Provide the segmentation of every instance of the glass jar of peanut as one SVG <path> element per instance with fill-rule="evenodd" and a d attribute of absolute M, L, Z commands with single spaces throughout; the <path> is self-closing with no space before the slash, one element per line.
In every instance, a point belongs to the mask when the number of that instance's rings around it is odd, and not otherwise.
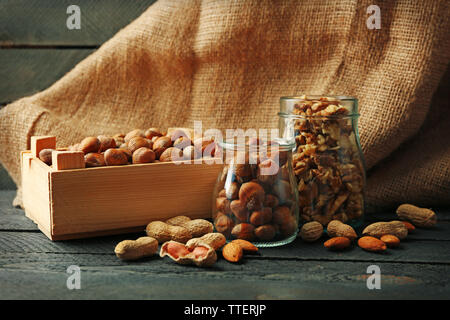
<path fill-rule="evenodd" d="M 365 166 L 360 144 L 357 124 L 358 116 L 358 102 L 356 98 L 340 96 L 301 96 L 299 97 L 281 97 L 280 102 L 279 123 L 280 134 L 286 139 L 295 139 L 296 145 L 293 155 L 293 169 L 297 181 L 300 221 L 304 223 L 311 221 L 319 221 L 325 228 L 331 220 L 338 220 L 356 227 L 362 224 L 364 212 Z"/>

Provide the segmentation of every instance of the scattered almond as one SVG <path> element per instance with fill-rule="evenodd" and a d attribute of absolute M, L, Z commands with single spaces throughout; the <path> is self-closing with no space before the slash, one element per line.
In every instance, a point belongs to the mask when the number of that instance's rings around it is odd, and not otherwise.
<path fill-rule="evenodd" d="M 358 240 L 358 244 L 362 249 L 373 252 L 379 252 L 384 251 L 388 248 L 387 247 L 385 243 L 379 239 L 371 236 L 363 236 Z"/>
<path fill-rule="evenodd" d="M 258 250 L 258 249 L 255 245 L 250 242 L 246 240 L 240 239 L 236 239 L 231 241 L 231 243 L 233 243 L 237 244 L 246 252 L 257 252 Z"/>
<path fill-rule="evenodd" d="M 384 235 L 379 239 L 382 241 L 389 247 L 391 248 L 398 247 L 400 244 L 400 239 L 397 237 L 393 235 Z"/>
<path fill-rule="evenodd" d="M 225 259 L 230 262 L 239 262 L 242 258 L 243 254 L 243 250 L 241 246 L 239 244 L 230 242 L 224 246 L 222 250 L 222 254 Z"/>
<path fill-rule="evenodd" d="M 349 238 L 345 237 L 333 237 L 325 242 L 324 245 L 327 249 L 336 250 L 342 250 L 350 246 L 351 242 L 351 241 Z"/>
<path fill-rule="evenodd" d="M 409 233 L 415 230 L 415 226 L 409 222 L 405 221 L 402 221 L 402 222 L 406 227 L 408 231 L 408 233 Z"/>

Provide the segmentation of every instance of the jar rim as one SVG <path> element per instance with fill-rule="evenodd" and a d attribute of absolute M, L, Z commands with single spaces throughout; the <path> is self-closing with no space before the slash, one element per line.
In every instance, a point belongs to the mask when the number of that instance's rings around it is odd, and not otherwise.
<path fill-rule="evenodd" d="M 323 119 L 334 120 L 338 119 L 355 118 L 359 117 L 361 115 L 358 113 L 351 113 L 342 115 L 336 115 L 322 116 L 313 115 L 309 116 L 305 115 L 299 115 L 283 112 L 278 112 L 278 116 L 282 118 L 297 119 L 319 119 L 317 120 Z"/>
<path fill-rule="evenodd" d="M 260 145 L 259 144 L 255 145 L 250 145 L 245 142 L 243 143 L 239 143 L 223 140 L 217 142 L 220 147 L 226 150 L 236 150 L 241 151 L 251 148 L 249 147 L 255 148 L 251 151 L 259 150 L 261 148 L 269 149 L 273 148 L 277 148 L 281 151 L 291 151 L 295 148 L 296 144 L 294 139 L 277 138 L 270 141 L 274 142 L 274 144 L 270 144 L 264 143 Z"/>
<path fill-rule="evenodd" d="M 357 97 L 342 95 L 319 95 L 315 94 L 317 95 L 313 95 L 293 96 L 284 96 L 280 97 L 280 100 L 289 100 L 302 101 L 306 101 L 317 100 L 321 98 L 329 98 L 344 101 L 358 101 Z"/>

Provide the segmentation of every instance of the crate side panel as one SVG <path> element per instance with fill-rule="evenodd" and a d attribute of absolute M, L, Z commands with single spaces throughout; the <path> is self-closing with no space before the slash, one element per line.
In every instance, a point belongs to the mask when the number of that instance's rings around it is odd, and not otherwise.
<path fill-rule="evenodd" d="M 22 153 L 22 199 L 24 208 L 27 216 L 37 223 L 40 229 L 44 229 L 46 235 L 50 234 L 51 226 L 50 197 L 50 190 L 49 173 L 51 169 L 39 160 L 34 158 L 30 153 Z"/>
<path fill-rule="evenodd" d="M 137 165 L 118 167 L 108 167 L 56 172 L 52 172 L 52 195 L 53 235 L 100 231 L 142 226 L 153 220 L 163 220 L 178 215 L 186 215 L 192 218 L 209 218 L 211 213 L 212 193 L 217 176 L 223 165 L 193 165 L 166 163 Z"/>

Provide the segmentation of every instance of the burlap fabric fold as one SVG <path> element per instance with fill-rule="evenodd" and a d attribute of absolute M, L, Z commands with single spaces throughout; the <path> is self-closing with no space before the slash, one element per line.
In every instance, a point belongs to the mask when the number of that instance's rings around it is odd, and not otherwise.
<path fill-rule="evenodd" d="M 0 111 L 0 159 L 16 183 L 20 185 L 19 153 L 28 148 L 31 135 L 56 135 L 60 146 L 67 146 L 89 135 L 112 134 L 138 128 L 178 126 L 193 127 L 193 120 L 202 120 L 204 128 L 277 128 L 280 96 L 304 94 L 343 94 L 358 97 L 360 104 L 360 136 L 368 170 L 367 204 L 370 211 L 394 206 L 402 202 L 409 202 L 424 206 L 450 205 L 450 113 L 448 101 L 449 76 L 446 72 L 450 57 L 450 5 L 448 1 L 341 1 L 268 1 L 256 0 L 242 1 L 160 0 L 47 90 L 12 103 Z M 381 7 L 381 29 L 368 29 L 366 22 L 368 18 L 367 7 L 373 3 Z"/>

